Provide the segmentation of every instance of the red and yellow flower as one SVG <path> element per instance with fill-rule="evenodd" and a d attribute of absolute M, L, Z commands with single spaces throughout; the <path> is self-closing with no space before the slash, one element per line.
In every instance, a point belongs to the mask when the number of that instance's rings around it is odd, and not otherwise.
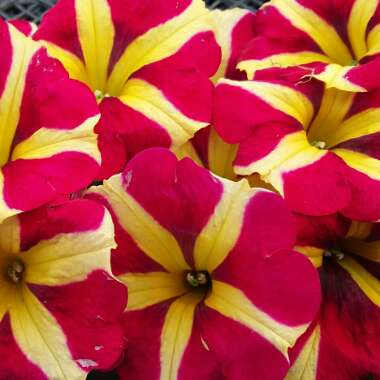
<path fill-rule="evenodd" d="M 112 256 L 113 272 L 128 286 L 129 296 L 124 320 L 127 342 L 126 359 L 119 369 L 121 379 L 160 379 L 164 380 L 187 379 L 240 379 L 257 378 L 270 380 L 283 379 L 288 367 L 288 350 L 305 330 L 319 307 L 319 285 L 316 272 L 306 258 L 292 251 L 294 243 L 294 229 L 292 217 L 279 195 L 262 189 L 251 189 L 246 180 L 235 182 L 217 177 L 188 159 L 179 160 L 168 150 L 156 148 L 141 153 L 131 160 L 121 175 L 113 176 L 102 186 L 91 188 L 88 196 L 105 204 L 111 212 L 115 224 L 117 247 Z"/>
<path fill-rule="evenodd" d="M 2 360 L 0 371 L 0 379 L 85 379 L 87 374 L 91 369 L 100 368 L 106 369 L 114 365 L 118 359 L 124 346 L 122 330 L 118 320 L 126 303 L 126 288 L 111 275 L 110 260 L 110 251 L 115 246 L 114 229 L 111 217 L 104 207 L 89 200 L 78 200 L 52 207 L 45 207 L 11 217 L 0 225 L 0 352 Z"/>
<path fill-rule="evenodd" d="M 0 66 L 0 222 L 10 216 L 39 206 L 49 201 L 58 194 L 67 194 L 87 186 L 95 177 L 99 169 L 100 154 L 97 147 L 96 136 L 93 129 L 99 119 L 99 110 L 93 95 L 84 85 L 70 79 L 58 61 L 49 57 L 41 44 L 33 41 L 13 26 L 0 20 L 0 43 L 1 47 Z"/>
<path fill-rule="evenodd" d="M 224 77 L 231 79 L 242 80 L 247 79 L 245 75 L 235 68 L 242 50 L 254 35 L 253 32 L 252 21 L 255 15 L 248 11 L 236 8 L 223 11 L 213 11 L 216 27 L 215 31 L 218 44 L 221 48 L 222 56 L 221 63 L 217 72 L 212 79 L 214 83 Z M 235 144 L 228 144 L 223 140 L 211 125 L 197 132 L 194 137 L 183 145 L 174 150 L 178 158 L 189 157 L 198 164 L 207 168 L 213 173 L 219 176 L 233 180 L 237 180 L 237 175 L 234 173 L 232 164 L 236 156 L 238 146 Z"/>
<path fill-rule="evenodd" d="M 99 146 L 102 153 L 103 167 L 102 178 L 122 171 L 127 160 L 136 153 L 148 147 L 159 146 L 174 148 L 181 146 L 199 130 L 208 125 L 211 119 L 211 107 L 213 86 L 209 78 L 214 75 L 220 65 L 220 49 L 215 39 L 213 30 L 215 22 L 212 12 L 208 10 L 202 0 L 156 0 L 153 7 L 150 0 L 62 0 L 46 15 L 34 38 L 44 41 L 50 53 L 61 61 L 72 77 L 86 83 L 98 97 L 102 118 L 96 129 L 99 134 Z"/>
<path fill-rule="evenodd" d="M 338 215 L 333 215 L 322 217 L 309 217 L 297 215 L 298 233 L 298 245 L 295 249 L 305 254 L 319 270 L 322 287 L 322 301 L 320 313 L 312 325 L 291 351 L 292 366 L 285 380 L 307 379 L 340 380 L 370 378 L 371 374 L 380 374 L 380 271 L 380 224 L 352 222 Z"/>
<path fill-rule="evenodd" d="M 246 71 L 251 79 L 257 70 L 272 67 L 308 66 L 310 70 L 308 74 L 325 82 L 328 87 L 355 92 L 363 92 L 380 87 L 380 2 L 376 0 L 272 0 L 264 5 L 258 13 L 254 23 L 257 35 L 251 42 L 242 56 L 239 68 Z"/>
<path fill-rule="evenodd" d="M 225 79 L 219 82 L 216 92 L 214 126 L 227 143 L 240 143 L 233 170 L 238 174 L 247 176 L 256 173 L 283 195 L 291 208 L 297 212 L 313 215 L 325 215 L 339 210 L 352 219 L 367 221 L 377 221 L 380 217 L 380 153 L 379 146 L 380 126 L 378 119 L 380 112 L 380 94 L 379 90 L 366 93 L 353 93 L 332 89 L 326 89 L 322 83 L 316 80 L 302 81 L 304 69 L 271 69 L 258 72 L 254 81 L 232 81 Z"/>

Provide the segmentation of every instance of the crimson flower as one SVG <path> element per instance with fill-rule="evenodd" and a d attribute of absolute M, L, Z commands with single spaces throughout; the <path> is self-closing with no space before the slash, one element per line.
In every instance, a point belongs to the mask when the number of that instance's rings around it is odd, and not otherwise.
<path fill-rule="evenodd" d="M 109 369 L 118 360 L 124 346 L 124 341 L 119 319 L 126 302 L 126 289 L 111 275 L 110 260 L 111 249 L 115 246 L 113 221 L 104 207 L 88 200 L 76 200 L 52 207 L 44 207 L 9 218 L 0 225 L 0 353 L 2 360 L 0 371 L 0 379 L 23 379 L 44 380 L 48 379 L 73 380 L 85 379 L 88 372 L 94 368 Z"/>
<path fill-rule="evenodd" d="M 95 98 L 91 92 L 82 84 L 69 78 L 66 72 L 58 61 L 49 57 L 41 44 L 30 39 L 15 27 L 0 20 L 0 43 L 1 47 L 0 64 L 0 222 L 15 214 L 38 207 L 59 195 L 71 193 L 89 185 L 96 176 L 99 170 L 100 155 L 97 147 L 96 136 L 93 130 L 100 117 Z M 17 27 L 28 27 L 28 23 Z"/>
<path fill-rule="evenodd" d="M 283 379 L 288 367 L 288 350 L 305 330 L 317 311 L 320 299 L 319 285 L 316 272 L 306 258 L 292 251 L 294 240 L 293 220 L 281 197 L 274 193 L 260 189 L 251 189 L 246 180 L 235 182 L 214 176 L 188 159 L 178 160 L 166 149 L 154 148 L 141 153 L 131 160 L 122 174 L 112 177 L 101 186 L 92 188 L 88 196 L 105 204 L 112 214 L 115 225 L 117 246 L 112 255 L 112 269 L 119 279 L 127 285 L 129 294 L 124 323 L 128 343 L 124 362 L 118 370 L 122 379 L 179 380 L 202 379 L 242 379 L 255 378 L 271 380 Z"/>
<path fill-rule="evenodd" d="M 72 77 L 88 85 L 97 96 L 102 116 L 95 130 L 99 135 L 99 145 L 102 155 L 102 178 L 121 172 L 127 160 L 138 152 L 148 147 L 159 146 L 174 148 L 181 146 L 199 130 L 208 125 L 211 119 L 211 109 L 213 86 L 209 78 L 215 74 L 220 64 L 220 49 L 215 39 L 214 30 L 215 20 L 212 12 L 208 10 L 202 0 L 155 0 L 153 7 L 150 0 L 61 0 L 45 16 L 34 38 L 44 41 L 49 53 L 60 60 Z"/>
<path fill-rule="evenodd" d="M 297 250 L 309 257 L 319 271 L 322 288 L 322 302 L 320 312 L 310 328 L 290 352 L 292 367 L 285 380 L 307 379 L 349 380 L 370 378 L 371 374 L 380 374 L 380 267 L 380 224 L 353 222 L 337 214 L 321 217 L 310 217 L 297 215 L 298 237 Z"/>
<path fill-rule="evenodd" d="M 305 69 L 268 69 L 256 73 L 255 81 L 234 81 L 223 79 L 219 81 L 216 92 L 214 126 L 219 133 L 228 143 L 239 144 L 237 155 L 234 164 L 234 171 L 240 175 L 247 176 L 258 173 L 265 182 L 269 183 L 284 197 L 291 208 L 297 212 L 312 215 L 326 215 L 340 210 L 346 216 L 355 220 L 374 221 L 380 219 L 380 151 L 379 146 L 380 126 L 378 119 L 380 112 L 380 90 L 364 93 L 352 93 L 331 88 L 329 89 L 317 80 L 304 80 Z"/>
<path fill-rule="evenodd" d="M 256 30 L 256 36 L 250 43 L 242 56 L 238 67 L 247 72 L 249 77 L 253 78 L 257 70 L 271 67 L 308 66 L 310 75 L 326 83 L 327 88 L 336 88 L 342 90 L 356 92 L 364 92 L 378 88 L 380 84 L 380 4 L 378 0 L 271 0 L 260 9 L 253 24 Z"/>

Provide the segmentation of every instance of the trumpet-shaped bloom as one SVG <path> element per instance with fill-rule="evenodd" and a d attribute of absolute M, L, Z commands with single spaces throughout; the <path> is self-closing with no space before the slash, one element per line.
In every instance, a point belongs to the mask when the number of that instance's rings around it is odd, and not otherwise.
<path fill-rule="evenodd" d="M 213 30 L 215 21 L 212 12 L 207 10 L 202 0 L 156 0 L 153 7 L 150 0 L 62 0 L 45 16 L 34 38 L 44 40 L 50 53 L 61 61 L 72 77 L 86 83 L 98 97 L 102 118 L 96 129 L 99 134 L 99 146 L 102 153 L 103 165 L 102 178 L 122 171 L 127 160 L 136 153 L 148 147 L 159 146 L 175 148 L 184 144 L 199 130 L 209 124 L 211 117 L 211 106 L 213 87 L 209 78 L 215 74 L 220 62 L 220 49 L 215 40 Z"/>
<path fill-rule="evenodd" d="M 380 85 L 380 2 L 376 0 L 273 0 L 264 5 L 258 13 L 254 24 L 258 36 L 252 40 L 242 57 L 238 68 L 245 69 L 251 79 L 254 75 L 255 71 L 270 67 L 309 66 L 309 74 L 325 82 L 328 88 L 332 87 L 353 92 L 363 92 L 376 88 Z"/>
<path fill-rule="evenodd" d="M 255 80 L 242 82 L 226 80 L 221 80 L 217 86 L 215 108 L 215 128 L 228 143 L 240 143 L 234 166 L 235 172 L 240 175 L 260 174 L 262 179 L 269 183 L 284 196 L 291 208 L 297 212 L 313 215 L 324 215 L 340 210 L 347 216 L 357 220 L 378 220 L 380 216 L 380 200 L 378 196 L 380 189 L 380 151 L 379 147 L 380 125 L 378 121 L 380 113 L 380 91 L 365 93 L 353 93 L 332 89 L 327 89 L 317 80 L 302 81 L 304 69 L 272 69 L 260 71 Z"/>
<path fill-rule="evenodd" d="M 269 191 L 251 189 L 246 180 L 234 182 L 216 177 L 189 159 L 178 161 L 169 150 L 155 148 L 141 153 L 131 160 L 122 174 L 112 177 L 101 186 L 90 190 L 90 196 L 104 203 L 111 210 L 116 228 L 117 247 L 112 256 L 113 271 L 128 287 L 128 303 L 125 316 L 125 331 L 128 342 L 125 361 L 118 370 L 122 379 L 180 380 L 201 379 L 247 379 L 252 377 L 267 380 L 282 379 L 288 367 L 287 352 L 314 316 L 319 305 L 319 285 L 316 272 L 303 256 L 293 252 L 294 228 L 292 218 L 281 197 Z"/>
<path fill-rule="evenodd" d="M 87 186 L 95 177 L 99 169 L 100 154 L 97 147 L 96 136 L 93 130 L 99 119 L 99 110 L 93 94 L 82 84 L 70 79 L 58 61 L 49 57 L 41 44 L 30 39 L 13 26 L 0 20 L 0 43 L 1 47 L 0 64 L 0 222 L 10 216 L 39 206 L 49 201 L 58 194 L 67 194 Z"/>
<path fill-rule="evenodd" d="M 254 13 L 236 8 L 223 11 L 213 11 L 214 18 L 217 23 L 215 30 L 218 44 L 221 48 L 222 54 L 222 59 L 218 70 L 212 79 L 215 83 L 220 79 L 224 77 L 231 79 L 241 80 L 246 79 L 246 75 L 236 69 L 238 58 L 245 46 L 254 36 L 253 32 L 252 21 L 254 17 Z M 223 140 L 211 125 L 197 132 L 193 138 L 180 147 L 174 150 L 178 158 L 190 157 L 198 164 L 207 168 L 215 174 L 219 176 L 233 180 L 237 180 L 237 175 L 234 173 L 232 164 L 236 156 L 238 145 L 225 143 Z"/>
<path fill-rule="evenodd" d="M 67 379 L 74 380 L 85 379 L 87 372 L 95 368 L 108 369 L 117 361 L 124 346 L 122 330 L 118 320 L 126 303 L 126 288 L 112 277 L 110 265 L 110 250 L 115 246 L 113 225 L 111 217 L 104 207 L 89 200 L 78 200 L 52 207 L 45 207 L 8 218 L 0 227 L 0 350 L 2 361 L 0 368 L 0 379 Z"/>
<path fill-rule="evenodd" d="M 380 281 L 379 268 L 380 256 L 380 224 L 352 222 L 338 215 L 319 217 L 308 217 L 297 215 L 298 233 L 298 245 L 295 249 L 307 255 L 319 270 L 322 287 L 322 301 L 320 313 L 313 324 L 290 352 L 292 366 L 285 380 L 352 380 L 370 378 L 369 374 L 380 374 Z"/>

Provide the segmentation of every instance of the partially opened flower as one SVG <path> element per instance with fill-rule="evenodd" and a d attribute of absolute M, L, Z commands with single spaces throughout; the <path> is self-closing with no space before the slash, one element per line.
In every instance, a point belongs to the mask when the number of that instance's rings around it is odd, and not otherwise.
<path fill-rule="evenodd" d="M 236 68 L 238 58 L 242 51 L 253 36 L 253 31 L 252 20 L 255 15 L 251 12 L 236 8 L 223 11 L 214 11 L 213 13 L 216 24 L 215 31 L 218 44 L 221 47 L 222 55 L 221 63 L 217 72 L 212 79 L 215 83 L 220 79 L 224 77 L 231 79 L 241 80 L 246 79 L 246 75 L 240 72 Z M 225 143 L 212 126 L 209 126 L 197 132 L 194 137 L 183 145 L 174 150 L 178 158 L 190 157 L 197 163 L 209 169 L 212 173 L 225 178 L 236 180 L 238 176 L 234 173 L 232 164 L 236 156 L 238 145 Z"/>
<path fill-rule="evenodd" d="M 283 195 L 293 210 L 312 215 L 324 215 L 340 210 L 347 216 L 354 219 L 375 221 L 380 218 L 380 199 L 378 195 L 380 190 L 380 150 L 379 146 L 380 126 L 378 120 L 380 113 L 380 91 L 365 93 L 351 93 L 334 89 L 326 89 L 321 82 L 314 80 L 303 82 L 299 80 L 304 74 L 304 69 L 272 69 L 261 71 L 253 81 L 240 81 L 220 80 L 216 92 L 214 125 L 222 137 L 229 143 L 240 144 L 234 165 L 234 169 L 237 174 L 246 176 L 257 173 Z"/>
<path fill-rule="evenodd" d="M 156 148 L 140 153 L 127 166 L 123 174 L 112 177 L 101 187 L 92 188 L 89 196 L 103 202 L 111 210 L 116 227 L 117 248 L 112 257 L 113 272 L 128 286 L 129 295 L 125 318 L 125 331 L 128 342 L 125 360 L 118 371 L 122 379 L 179 380 L 202 379 L 240 379 L 257 378 L 267 380 L 283 379 L 288 366 L 287 352 L 314 316 L 319 304 L 319 285 L 316 272 L 303 256 L 292 251 L 294 240 L 293 222 L 283 200 L 277 194 L 264 190 L 252 190 L 246 181 L 234 182 L 218 178 L 188 159 L 178 160 L 167 150 Z"/>
<path fill-rule="evenodd" d="M 181 146 L 199 130 L 209 124 L 211 117 L 212 84 L 209 79 L 215 74 L 220 62 L 220 49 L 215 40 L 213 29 L 214 22 L 212 12 L 207 10 L 202 0 L 155 0 L 153 6 L 150 0 L 62 0 L 46 14 L 34 38 L 44 40 L 50 53 L 61 61 L 72 77 L 86 83 L 98 97 L 103 118 L 96 129 L 99 134 L 99 146 L 102 153 L 103 165 L 102 178 L 122 171 L 129 157 L 146 148 L 154 146 L 175 147 Z"/>
<path fill-rule="evenodd" d="M 126 288 L 112 277 L 110 265 L 110 253 L 115 244 L 112 219 L 103 206 L 87 200 L 79 200 L 53 207 L 45 207 L 9 218 L 0 225 L 0 352 L 2 360 L 0 371 L 0 379 L 85 379 L 87 372 L 94 368 L 106 369 L 115 364 L 119 357 L 124 346 L 122 330 L 118 321 L 126 302 Z"/>
<path fill-rule="evenodd" d="M 254 25 L 258 36 L 253 39 L 242 57 L 238 67 L 246 71 L 251 79 L 257 70 L 270 67 L 284 67 L 308 65 L 310 69 L 309 74 L 325 82 L 327 86 L 354 92 L 362 92 L 376 88 L 380 85 L 380 9 L 378 0 L 273 0 L 265 4 L 257 14 Z"/>
<path fill-rule="evenodd" d="M 369 374 L 380 374 L 380 277 L 379 273 L 380 251 L 380 224 L 354 223 L 338 215 L 317 218 L 297 215 L 298 233 L 298 245 L 296 249 L 310 258 L 319 270 L 322 287 L 322 303 L 320 312 L 314 323 L 291 351 L 292 368 L 285 380 L 298 380 L 303 378 L 309 380 L 351 380 L 371 378 Z"/>
<path fill-rule="evenodd" d="M 93 94 L 82 84 L 70 79 L 58 61 L 47 56 L 46 50 L 38 43 L 25 36 L 13 26 L 0 20 L 0 43 L 1 47 L 0 64 L 0 222 L 11 215 L 40 206 L 60 194 L 69 194 L 90 184 L 98 172 L 100 156 L 97 146 L 96 136 L 93 130 L 99 118 L 99 110 Z"/>

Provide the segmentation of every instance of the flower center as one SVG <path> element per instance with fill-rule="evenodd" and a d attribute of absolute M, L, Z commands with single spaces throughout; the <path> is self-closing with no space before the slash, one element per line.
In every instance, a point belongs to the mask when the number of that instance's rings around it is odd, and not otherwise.
<path fill-rule="evenodd" d="M 187 284 L 191 286 L 193 288 L 204 288 L 208 289 L 211 285 L 211 278 L 208 272 L 206 271 L 188 271 L 185 276 Z"/>
<path fill-rule="evenodd" d="M 14 259 L 10 261 L 6 267 L 6 278 L 11 282 L 17 284 L 21 282 L 25 271 L 25 265 L 22 260 L 18 259 Z"/>
<path fill-rule="evenodd" d="M 324 253 L 324 257 L 327 258 L 332 258 L 336 260 L 337 261 L 343 260 L 345 256 L 345 254 L 339 250 L 335 249 L 329 249 L 331 250 L 326 250 Z"/>
<path fill-rule="evenodd" d="M 323 150 L 321 149 L 325 149 L 327 145 L 325 141 L 313 141 L 312 140 L 311 145 L 317 148 Z"/>
<path fill-rule="evenodd" d="M 104 98 L 109 97 L 110 97 L 110 94 L 106 93 L 105 93 L 102 91 L 98 89 L 97 88 L 94 92 L 94 94 L 96 98 L 98 103 L 100 103 Z"/>

